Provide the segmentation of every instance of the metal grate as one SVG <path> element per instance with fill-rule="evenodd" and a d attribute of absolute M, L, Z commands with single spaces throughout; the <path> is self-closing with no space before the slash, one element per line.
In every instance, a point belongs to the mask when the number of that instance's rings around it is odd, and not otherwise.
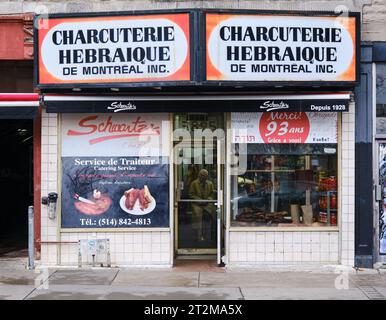
<path fill-rule="evenodd" d="M 377 290 L 373 287 L 371 286 L 361 285 L 357 287 L 366 295 L 369 300 L 386 300 L 386 298 Z"/>

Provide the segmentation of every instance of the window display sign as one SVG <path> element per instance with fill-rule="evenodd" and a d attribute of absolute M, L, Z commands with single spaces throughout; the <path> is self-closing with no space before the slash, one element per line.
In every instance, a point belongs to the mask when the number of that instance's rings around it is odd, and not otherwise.
<path fill-rule="evenodd" d="M 305 16 L 282 13 L 278 14 L 206 13 L 206 79 L 210 81 L 274 81 L 283 82 L 288 81 L 353 82 L 357 81 L 357 67 L 358 15 L 354 14 L 342 16 Z"/>
<path fill-rule="evenodd" d="M 116 157 L 62 157 L 62 228 L 109 228 L 152 227 L 169 227 L 169 179 L 168 164 L 162 158 Z"/>
<path fill-rule="evenodd" d="M 62 155 L 65 156 L 119 156 L 123 155 L 130 156 L 160 156 L 163 152 L 167 152 L 169 140 L 169 123 L 168 114 L 164 113 L 152 114 L 142 114 L 138 113 L 134 114 L 115 113 L 105 114 L 96 113 L 92 114 L 62 114 Z"/>
<path fill-rule="evenodd" d="M 169 227 L 169 164 L 168 157 L 162 154 L 162 150 L 169 150 L 167 142 L 163 142 L 168 136 L 168 129 L 167 114 L 151 115 L 137 114 L 133 115 L 121 114 L 63 114 L 62 119 L 62 167 L 61 218 L 62 228 L 118 228 Z"/>
<path fill-rule="evenodd" d="M 36 82 L 38 87 L 44 87 L 48 85 L 59 87 L 68 84 L 90 85 L 97 84 L 119 83 L 123 85 L 133 82 L 190 81 L 190 42 L 189 13 L 176 13 L 160 14 L 140 15 L 91 15 L 86 17 L 52 16 L 48 18 L 40 17 L 36 25 L 42 26 L 36 30 L 38 40 L 37 47 L 38 72 Z"/>
<path fill-rule="evenodd" d="M 329 112 L 320 113 L 318 112 L 267 112 L 263 113 L 231 113 L 232 143 L 279 143 L 283 144 L 288 143 L 322 143 L 324 144 L 337 143 L 338 137 L 338 114 Z"/>

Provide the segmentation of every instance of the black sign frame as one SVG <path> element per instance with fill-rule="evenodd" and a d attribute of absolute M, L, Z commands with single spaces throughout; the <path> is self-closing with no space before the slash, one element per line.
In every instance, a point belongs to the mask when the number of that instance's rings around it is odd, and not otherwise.
<path fill-rule="evenodd" d="M 270 87 L 280 88 L 307 87 L 335 87 L 339 88 L 344 87 L 355 87 L 360 81 L 360 45 L 361 41 L 360 32 L 361 15 L 360 12 L 343 12 L 346 16 L 355 18 L 356 37 L 355 50 L 356 59 L 355 72 L 355 81 L 244 81 L 234 80 L 224 81 L 206 80 L 206 73 L 206 14 L 236 14 L 253 15 L 264 14 L 289 16 L 287 15 L 300 16 L 310 16 L 321 17 L 319 16 L 339 17 L 340 13 L 336 13 L 331 11 L 309 11 L 269 10 L 244 10 L 222 9 L 203 9 L 199 17 L 200 31 L 200 46 L 203 47 L 201 57 L 203 74 L 201 74 L 201 83 L 207 87 L 225 87 L 229 89 L 231 87 L 241 87 L 252 88 L 257 86 L 265 88 Z"/>
<path fill-rule="evenodd" d="M 77 13 L 38 15 L 34 17 L 34 86 L 42 92 L 49 93 L 59 93 L 79 91 L 84 92 L 113 93 L 118 91 L 123 92 L 127 91 L 144 92 L 190 92 L 198 90 L 202 92 L 224 91 L 229 92 L 252 91 L 273 90 L 297 90 L 301 88 L 331 89 L 354 88 L 360 81 L 360 30 L 361 16 L 360 12 L 343 12 L 349 17 L 354 17 L 356 22 L 356 41 L 355 45 L 356 59 L 356 77 L 355 81 L 241 81 L 237 80 L 221 81 L 206 80 L 206 23 L 205 18 L 207 13 L 228 14 L 248 14 L 252 15 L 263 14 L 278 15 L 311 16 L 319 17 L 326 16 L 333 16 L 337 17 L 341 14 L 330 11 L 300 11 L 278 10 L 212 9 L 171 9 L 169 10 L 152 10 L 109 12 Z M 40 18 L 65 18 L 88 17 L 119 16 L 130 16 L 172 14 L 185 13 L 189 14 L 190 44 L 190 81 L 162 81 L 136 82 L 98 83 L 43 84 L 39 83 L 39 73 L 38 62 L 39 52 L 37 24 Z"/>

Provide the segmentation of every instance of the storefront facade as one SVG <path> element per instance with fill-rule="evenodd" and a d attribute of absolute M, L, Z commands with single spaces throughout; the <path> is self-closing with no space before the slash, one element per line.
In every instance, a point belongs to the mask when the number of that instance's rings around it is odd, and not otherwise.
<path fill-rule="evenodd" d="M 334 14 L 245 11 L 223 11 L 182 10 L 174 11 L 73 15 L 57 15 L 37 18 L 37 23 L 46 26 L 35 30 L 36 84 L 42 95 L 42 133 L 41 194 L 57 193 L 56 207 L 43 204 L 41 214 L 41 260 L 43 265 L 77 265 L 79 261 L 79 240 L 109 239 L 111 265 L 128 266 L 172 266 L 178 257 L 207 255 L 228 266 L 254 266 L 264 264 L 331 264 L 354 265 L 355 245 L 355 96 L 352 90 L 359 80 L 359 14 L 353 13 L 343 17 Z"/>
<path fill-rule="evenodd" d="M 357 230 L 357 264 L 370 267 L 380 267 L 386 263 L 385 230 L 385 175 L 384 171 L 385 161 L 384 153 L 385 143 L 384 117 L 385 91 L 385 86 L 384 82 L 385 76 L 386 47 L 384 42 L 377 42 L 373 43 L 366 43 L 363 49 L 362 68 L 363 79 L 358 94 L 359 101 L 362 107 L 362 115 L 367 112 L 367 116 L 360 121 L 362 129 L 357 134 L 358 146 L 357 148 L 362 150 L 361 162 L 368 163 L 365 170 L 373 173 L 362 186 L 362 190 L 356 192 L 361 195 L 357 205 L 357 210 L 362 212 L 362 215 L 357 215 L 360 219 Z M 363 179 L 364 173 L 357 172 L 357 179 Z M 365 148 L 369 151 L 364 153 Z"/>
<path fill-rule="evenodd" d="M 2 76 L 0 80 L 0 146 L 2 150 L 7 150 L 7 154 L 0 160 L 0 189 L 3 199 L 7 199 L 0 218 L 0 256 L 5 257 L 10 253 L 23 255 L 28 244 L 28 206 L 35 205 L 37 217 L 39 216 L 40 198 L 38 172 L 38 165 L 34 169 L 33 164 L 39 163 L 40 151 L 40 124 L 38 115 L 39 105 L 39 95 L 34 93 L 33 80 L 33 13 L 5 14 L 0 14 L 0 42 L 8 45 L 2 45 L 0 51 L 0 72 Z M 36 241 L 39 236 L 39 228 L 36 233 Z M 37 248 L 39 243 L 35 241 Z M 13 190 L 18 189 L 16 194 Z M 38 224 L 38 217 L 35 222 Z"/>

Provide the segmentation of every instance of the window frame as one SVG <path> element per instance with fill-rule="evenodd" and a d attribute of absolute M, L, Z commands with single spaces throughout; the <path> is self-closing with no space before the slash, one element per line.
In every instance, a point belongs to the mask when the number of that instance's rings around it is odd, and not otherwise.
<path fill-rule="evenodd" d="M 342 116 L 338 111 L 338 130 L 337 153 L 337 189 L 338 193 L 337 212 L 337 226 L 309 226 L 295 227 L 261 226 L 232 226 L 231 197 L 231 174 L 230 161 L 226 161 L 225 173 L 227 190 L 226 195 L 226 226 L 229 232 L 245 232 L 249 231 L 262 232 L 304 232 L 308 231 L 315 232 L 339 232 L 341 228 L 342 202 L 342 171 Z M 229 160 L 231 156 L 232 140 L 231 113 L 227 113 L 226 122 L 227 133 L 226 156 Z"/>

